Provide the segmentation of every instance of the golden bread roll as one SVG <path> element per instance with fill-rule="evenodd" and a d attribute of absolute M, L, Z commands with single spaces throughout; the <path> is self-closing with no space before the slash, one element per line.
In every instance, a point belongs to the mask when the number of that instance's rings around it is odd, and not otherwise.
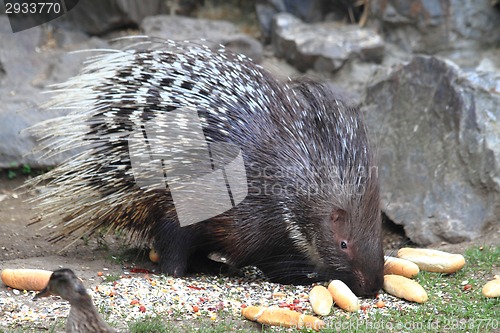
<path fill-rule="evenodd" d="M 333 299 L 331 294 L 328 289 L 323 286 L 318 285 L 311 290 L 309 294 L 309 300 L 313 310 L 317 315 L 325 316 L 329 314 L 331 310 L 333 303 Z"/>
<path fill-rule="evenodd" d="M 402 248 L 398 252 L 397 257 L 411 261 L 418 265 L 419 269 L 431 272 L 448 273 L 453 273 L 462 268 L 465 264 L 465 260 L 463 256 L 459 254 L 453 254 L 437 250 L 429 249 Z"/>
<path fill-rule="evenodd" d="M 323 321 L 313 316 L 302 314 L 301 313 L 284 308 L 274 307 L 249 306 L 241 310 L 243 315 L 249 320 L 256 321 L 262 324 L 274 326 L 289 327 L 295 327 L 301 329 L 306 327 L 318 331 L 325 326 Z"/>
<path fill-rule="evenodd" d="M 339 280 L 332 280 L 328 286 L 328 290 L 331 294 L 336 305 L 345 310 L 350 312 L 354 312 L 358 311 L 360 307 L 358 298 L 356 296 L 345 283 Z"/>
<path fill-rule="evenodd" d="M 388 293 L 394 296 L 415 302 L 422 303 L 426 302 L 428 300 L 428 296 L 426 292 L 423 288 L 419 283 L 415 281 L 399 275 L 385 275 L 384 280 L 383 289 Z"/>
<path fill-rule="evenodd" d="M 384 275 L 394 274 L 404 276 L 408 278 L 412 278 L 419 274 L 419 269 L 418 265 L 408 260 L 389 256 L 385 256 L 384 269 Z"/>
<path fill-rule="evenodd" d="M 21 290 L 28 290 L 39 291 L 45 288 L 49 281 L 52 271 L 37 269 L 4 269 L 1 274 L 1 278 L 4 284 L 9 287 Z"/>
<path fill-rule="evenodd" d="M 489 298 L 500 297 L 500 278 L 496 278 L 496 279 L 490 281 L 486 283 L 482 289 L 482 292 L 484 296 Z"/>

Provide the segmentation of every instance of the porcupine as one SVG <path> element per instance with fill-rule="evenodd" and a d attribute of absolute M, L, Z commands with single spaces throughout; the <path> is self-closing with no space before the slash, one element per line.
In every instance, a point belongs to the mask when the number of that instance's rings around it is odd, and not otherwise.
<path fill-rule="evenodd" d="M 222 268 L 206 257 L 213 252 L 222 253 L 233 267 L 258 266 L 270 280 L 285 283 L 308 283 L 340 278 L 358 295 L 374 295 L 382 285 L 383 258 L 378 177 L 372 170 L 374 158 L 359 110 L 349 105 L 325 83 L 302 78 L 282 82 L 244 56 L 221 48 L 214 50 L 206 46 L 185 42 L 147 40 L 137 46 L 101 53 L 85 65 L 80 74 L 57 87 L 52 104 L 56 107 L 76 109 L 66 116 L 48 121 L 43 128 L 46 135 L 42 150 L 50 154 L 75 148 L 83 150 L 71 159 L 31 182 L 32 186 L 51 179 L 51 187 L 37 198 L 45 216 L 62 215 L 62 229 L 51 240 L 56 241 L 92 233 L 101 226 L 129 230 L 140 239 L 150 241 L 160 256 L 160 271 L 180 277 L 191 271 L 214 270 Z M 170 189 L 172 179 L 167 178 L 163 188 L 147 188 L 137 184 L 132 166 L 133 154 L 144 156 L 152 152 L 143 147 L 131 149 L 130 133 L 152 125 L 159 134 L 155 137 L 143 137 L 152 146 L 165 144 L 165 134 L 176 130 L 180 141 L 190 135 L 181 123 L 168 124 L 167 115 L 180 109 L 197 113 L 207 143 L 228 143 L 240 148 L 249 191 L 243 201 L 227 211 L 198 223 L 181 227 Z M 182 162 L 187 167 L 197 164 L 196 154 L 186 154 Z M 173 155 L 164 149 L 161 153 L 164 161 Z"/>

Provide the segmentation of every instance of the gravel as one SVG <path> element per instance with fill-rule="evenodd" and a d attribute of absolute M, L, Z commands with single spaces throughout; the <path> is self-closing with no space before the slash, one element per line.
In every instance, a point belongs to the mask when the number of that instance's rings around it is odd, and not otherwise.
<path fill-rule="evenodd" d="M 202 275 L 193 277 L 177 278 L 149 273 L 124 270 L 121 277 L 97 274 L 94 280 L 83 281 L 86 286 L 91 286 L 88 290 L 97 308 L 107 322 L 114 324 L 120 329 L 126 329 L 128 323 L 160 315 L 164 320 L 179 321 L 187 321 L 197 318 L 204 318 L 215 322 L 229 318 L 242 320 L 241 308 L 252 305 L 285 307 L 314 316 L 307 296 L 313 286 L 294 286 L 271 283 L 255 277 L 236 278 L 209 276 Z M 69 312 L 69 303 L 56 296 L 33 301 L 35 292 L 21 291 L 3 287 L 0 291 L 0 328 L 20 328 L 24 330 L 44 331 L 50 328 L 58 318 L 65 318 Z M 358 319 L 366 320 L 376 311 L 383 311 L 388 308 L 396 308 L 401 309 L 416 306 L 381 292 L 377 298 L 361 300 L 363 310 L 354 315 L 337 308 L 328 316 L 323 318 L 327 325 L 333 325 L 340 318 L 349 318 L 355 315 Z M 376 306 L 377 301 L 383 301 L 385 305 L 382 309 Z"/>

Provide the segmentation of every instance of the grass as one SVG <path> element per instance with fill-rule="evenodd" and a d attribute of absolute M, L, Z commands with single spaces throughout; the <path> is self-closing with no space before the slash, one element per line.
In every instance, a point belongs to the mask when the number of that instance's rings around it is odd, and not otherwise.
<path fill-rule="evenodd" d="M 1 173 L 2 174 L 7 177 L 7 179 L 11 180 L 16 178 L 19 177 L 34 176 L 39 175 L 46 171 L 42 170 L 38 170 L 34 169 L 29 165 L 27 164 L 17 165 L 19 164 L 12 162 L 14 163 L 10 163 L 9 167 L 2 170 Z"/>
<path fill-rule="evenodd" d="M 257 332 L 288 332 L 288 329 L 283 329 L 266 327 L 262 327 L 258 324 L 249 322 L 238 321 L 231 318 L 226 318 L 225 320 L 214 322 L 209 319 L 201 318 L 189 322 L 181 321 L 164 321 L 159 317 L 150 317 L 133 323 L 129 323 L 128 327 L 131 333 L 161 333 L 165 332 L 174 333 L 211 333 L 234 332 L 250 333 Z"/>
<path fill-rule="evenodd" d="M 113 282 L 118 280 L 121 279 L 121 275 L 117 274 L 106 274 L 104 277 L 104 282 Z"/>
<path fill-rule="evenodd" d="M 66 320 L 63 318 L 59 318 L 49 324 L 47 328 L 42 329 L 38 329 L 32 328 L 33 329 L 22 328 L 8 329 L 4 329 L 0 328 L 0 333 L 21 333 L 36 332 L 53 333 L 57 333 L 64 332 L 65 330 L 65 324 Z"/>

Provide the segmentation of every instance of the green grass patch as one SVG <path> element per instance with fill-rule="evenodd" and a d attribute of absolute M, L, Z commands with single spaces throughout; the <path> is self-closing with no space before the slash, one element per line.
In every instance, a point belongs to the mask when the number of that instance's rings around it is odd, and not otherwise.
<path fill-rule="evenodd" d="M 103 275 L 104 281 L 105 282 L 114 282 L 120 279 L 121 279 L 122 276 L 118 274 L 108 274 L 104 276 Z"/>
<path fill-rule="evenodd" d="M 47 327 L 31 328 L 22 327 L 14 328 L 0 328 L 0 333 L 30 333 L 34 332 L 55 333 L 65 332 L 65 328 L 66 318 L 57 318 L 56 320 L 49 323 Z"/>
<path fill-rule="evenodd" d="M 131 333 L 151 333 L 155 332 L 184 333 L 214 333 L 231 332 L 252 333 L 259 332 L 263 333 L 280 332 L 289 332 L 289 330 L 284 328 L 282 329 L 278 328 L 262 327 L 258 324 L 241 320 L 235 320 L 234 318 L 218 319 L 217 321 L 213 321 L 208 318 L 200 318 L 189 321 L 170 321 L 162 320 L 160 316 L 155 316 L 142 319 L 133 323 L 129 323 L 128 327 Z"/>
<path fill-rule="evenodd" d="M 135 322 L 129 323 L 128 327 L 131 333 L 136 333 L 159 332 L 157 333 L 169 332 L 168 328 L 165 322 L 162 321 L 160 317 L 156 316 L 157 317 L 149 317 Z"/>
<path fill-rule="evenodd" d="M 19 177 L 33 176 L 33 177 L 44 173 L 46 170 L 33 169 L 30 165 L 26 164 L 19 165 L 16 163 L 10 163 L 9 167 L 2 170 L 1 174 L 5 177 L 10 180 L 15 179 Z"/>

